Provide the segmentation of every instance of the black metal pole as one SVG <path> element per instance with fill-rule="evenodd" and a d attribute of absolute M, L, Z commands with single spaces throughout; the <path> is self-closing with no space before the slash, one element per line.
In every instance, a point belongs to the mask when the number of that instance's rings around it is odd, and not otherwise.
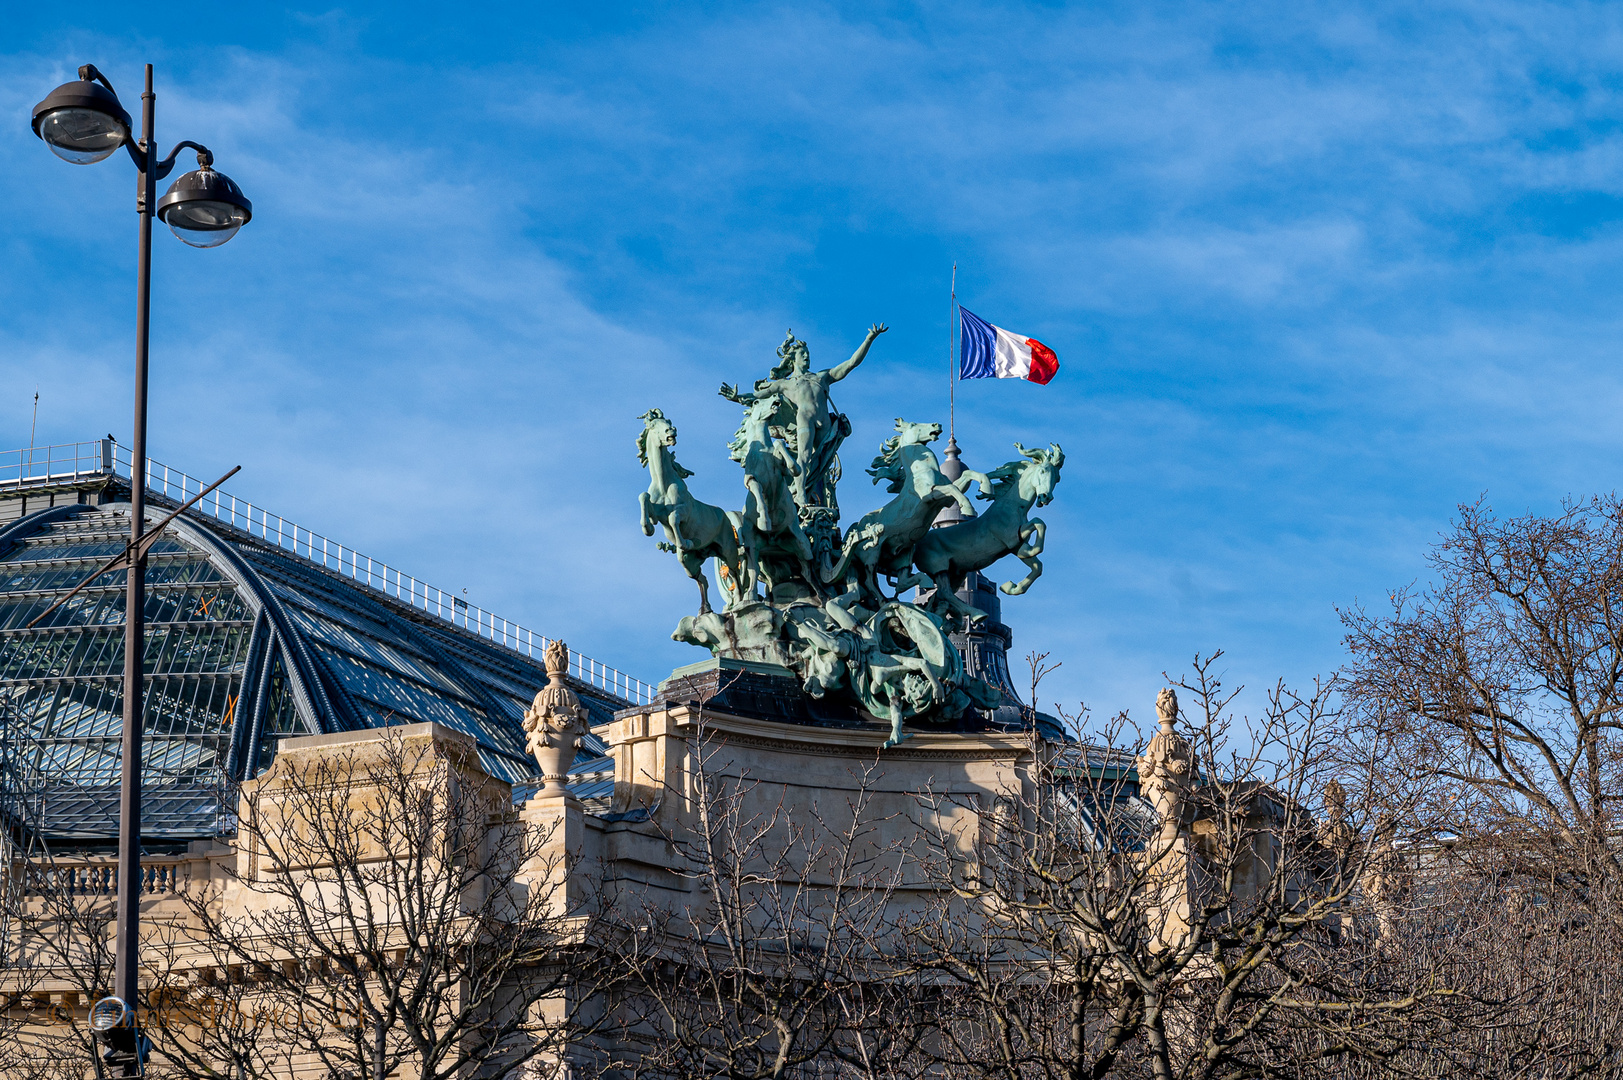
<path fill-rule="evenodd" d="M 141 893 L 140 834 L 144 635 L 144 554 L 133 550 L 126 591 L 124 676 L 115 975 L 115 993 L 132 1009 L 138 1009 L 139 902 Z M 139 233 L 136 365 L 131 474 L 131 544 L 138 542 L 144 530 L 147 447 L 146 436 L 152 218 L 155 202 L 157 153 L 154 129 L 155 101 L 152 64 L 145 67 L 145 90 L 142 96 L 142 135 L 138 201 Z M 125 1075 L 137 1075 L 138 1065 L 129 1065 Z"/>

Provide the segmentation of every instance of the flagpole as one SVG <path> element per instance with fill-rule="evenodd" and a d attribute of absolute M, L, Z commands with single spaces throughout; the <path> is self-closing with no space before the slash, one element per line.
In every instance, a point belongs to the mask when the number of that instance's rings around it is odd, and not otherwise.
<path fill-rule="evenodd" d="M 955 440 L 955 391 L 959 373 L 954 350 L 956 335 L 956 260 L 952 269 L 951 298 L 949 308 L 949 368 L 950 378 L 949 401 L 949 441 Z"/>

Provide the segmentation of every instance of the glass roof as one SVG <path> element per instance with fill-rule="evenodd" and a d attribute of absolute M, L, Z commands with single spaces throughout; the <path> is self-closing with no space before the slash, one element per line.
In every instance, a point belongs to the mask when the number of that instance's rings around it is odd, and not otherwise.
<path fill-rule="evenodd" d="M 487 771 L 524 789 L 540 779 L 524 745 L 523 710 L 547 678 L 538 661 L 413 610 L 352 581 L 232 530 L 186 517 L 172 523 L 150 552 L 147 574 L 142 832 L 146 842 L 179 842 L 233 831 L 234 785 L 267 767 L 280 737 L 433 721 L 475 737 Z M 130 504 L 56 506 L 0 528 L 0 807 L 14 827 L 49 841 L 99 842 L 116 836 L 121 723 L 125 573 L 106 572 L 30 630 L 26 625 L 124 547 Z M 631 703 L 570 677 L 596 725 Z M 581 751 L 581 762 L 598 759 L 604 748 L 595 738 Z"/>

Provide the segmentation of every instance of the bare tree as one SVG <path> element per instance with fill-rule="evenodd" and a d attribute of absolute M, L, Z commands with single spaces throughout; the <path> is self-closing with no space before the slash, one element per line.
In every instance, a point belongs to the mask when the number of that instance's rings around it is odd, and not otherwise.
<path fill-rule="evenodd" d="M 1556 889 L 1595 915 L 1623 922 L 1617 887 L 1623 878 L 1614 805 L 1623 788 L 1618 730 L 1623 723 L 1623 502 L 1611 497 L 1568 506 L 1556 517 L 1533 515 L 1501 521 L 1480 505 L 1463 507 L 1453 530 L 1430 554 L 1436 580 L 1429 588 L 1395 593 L 1389 614 L 1345 613 L 1351 657 L 1346 673 L 1353 764 L 1375 793 L 1415 808 L 1409 829 L 1444 836 L 1494 836 L 1493 858 L 1509 860 L 1502 869 Z"/>
<path fill-rule="evenodd" d="M 478 770 L 472 744 L 391 732 L 356 748 L 330 748 L 301 760 L 285 753 L 246 793 L 235 876 L 219 894 L 190 898 L 192 958 L 210 985 L 243 984 L 251 989 L 230 1021 L 272 1025 L 280 1041 L 328 1076 L 380 1080 L 404 1070 L 425 1080 L 467 1076 L 549 1076 L 563 1068 L 582 1004 L 590 995 L 583 965 L 572 962 L 590 934 L 590 920 L 566 901 L 565 855 L 553 831 L 513 814 L 506 788 Z"/>
<path fill-rule="evenodd" d="M 1432 583 L 1395 593 L 1386 612 L 1344 612 L 1350 658 L 1344 674 L 1343 776 L 1372 803 L 1406 807 L 1394 820 L 1398 843 L 1415 864 L 1416 886 L 1405 903 L 1397 939 L 1409 953 L 1427 951 L 1442 937 L 1470 942 L 1470 958 L 1456 972 L 1460 984 L 1502 1002 L 1492 1024 L 1463 1029 L 1437 1044 L 1423 1065 L 1435 1075 L 1480 1075 L 1485 1062 L 1504 1076 L 1623 1075 L 1623 1022 L 1615 1005 L 1623 980 L 1623 879 L 1616 805 L 1623 777 L 1618 730 L 1623 702 L 1623 500 L 1610 496 L 1566 504 L 1559 513 L 1500 519 L 1481 504 L 1462 507 L 1452 530 L 1431 552 Z"/>
<path fill-rule="evenodd" d="M 1123 744 L 1128 718 L 1120 715 L 1086 741 L 1058 746 L 1034 738 L 1034 783 L 982 814 L 980 854 L 966 861 L 954 836 L 940 833 L 931 865 L 942 902 L 905 928 L 919 978 L 937 989 L 929 1009 L 936 1035 L 924 1045 L 944 1075 L 968 1077 L 1295 1077 L 1393 1058 L 1426 1026 L 1419 1020 L 1453 1001 L 1437 964 L 1382 965 L 1379 941 L 1345 926 L 1370 847 L 1324 843 L 1324 823 L 1313 813 L 1330 729 L 1326 694 L 1300 696 L 1276 687 L 1260 720 L 1237 729 L 1213 657 L 1196 659 L 1193 678 L 1180 684 L 1194 704 L 1185 712 L 1164 692 L 1161 730 L 1137 758 L 1109 748 Z M 949 821 L 950 796 L 925 795 L 925 820 Z"/>
<path fill-rule="evenodd" d="M 16 959 L 7 981 L 16 1012 L 13 1044 L 6 1046 L 15 1059 L 0 1074 L 25 1080 L 94 1075 L 95 1061 L 107 1049 L 94 1038 L 87 1024 L 88 1005 L 112 992 L 115 868 L 109 856 L 54 855 L 47 850 L 15 867 L 20 894 L 10 922 L 8 944 Z M 203 988 L 196 984 L 196 955 L 182 897 L 172 894 L 177 868 L 189 860 L 176 859 L 142 867 L 152 882 L 142 926 L 140 1023 L 154 1037 L 145 1075 L 156 1077 L 230 1076 L 237 1078 L 276 1076 L 284 1058 L 264 1023 L 245 1023 L 242 1002 L 250 990 L 239 983 Z"/>
<path fill-rule="evenodd" d="M 729 757 L 724 738 L 706 729 L 700 708 L 689 741 L 691 790 L 665 796 L 686 799 L 685 828 L 660 830 L 672 853 L 680 891 L 628 886 L 612 898 L 619 930 L 606 963 L 630 978 L 618 1002 L 616 1046 L 607 1056 L 611 1073 L 641 1077 L 724 1077 L 736 1080 L 828 1076 L 889 1077 L 911 1048 L 909 1020 L 887 980 L 893 969 L 882 951 L 889 909 L 901 879 L 902 850 L 880 837 L 882 818 L 872 810 L 877 766 L 865 766 L 849 788 L 808 804 L 791 805 L 782 786 L 759 782 Z"/>
<path fill-rule="evenodd" d="M 65 970 L 60 964 L 52 964 L 82 920 L 73 919 L 68 926 L 52 915 L 57 888 L 50 871 L 18 856 L 6 867 L 4 965 L 0 973 L 4 996 L 0 1003 L 0 1075 L 25 1080 L 87 1075 L 92 1068 L 92 1039 L 74 1009 L 65 1005 L 62 983 L 77 987 L 79 981 L 70 970 L 66 980 L 58 979 L 55 995 L 48 988 L 53 976 Z M 110 975 L 112 956 L 106 945 L 106 915 L 91 930 L 83 949 L 74 951 L 92 973 L 103 960 Z"/>

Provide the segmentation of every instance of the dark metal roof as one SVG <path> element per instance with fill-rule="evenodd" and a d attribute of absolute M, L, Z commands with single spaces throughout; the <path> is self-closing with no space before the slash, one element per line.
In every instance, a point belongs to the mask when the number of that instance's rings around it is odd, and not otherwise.
<path fill-rule="evenodd" d="M 523 711 L 547 678 L 540 662 L 453 625 L 422 616 L 354 581 L 233 530 L 185 515 L 170 524 L 148 558 L 143 833 L 150 841 L 180 841 L 234 830 L 234 785 L 268 765 L 279 737 L 434 721 L 475 737 L 483 765 L 492 775 L 524 787 L 538 780 L 522 727 Z M 129 527 L 129 503 L 58 506 L 28 515 L 0 529 L 0 807 L 14 826 L 50 840 L 97 841 L 116 836 L 122 697 L 124 570 L 105 574 L 30 630 L 26 625 L 123 546 Z M 632 703 L 571 676 L 570 681 L 596 724 Z M 602 758 L 600 738 L 582 747 L 581 761 Z"/>

